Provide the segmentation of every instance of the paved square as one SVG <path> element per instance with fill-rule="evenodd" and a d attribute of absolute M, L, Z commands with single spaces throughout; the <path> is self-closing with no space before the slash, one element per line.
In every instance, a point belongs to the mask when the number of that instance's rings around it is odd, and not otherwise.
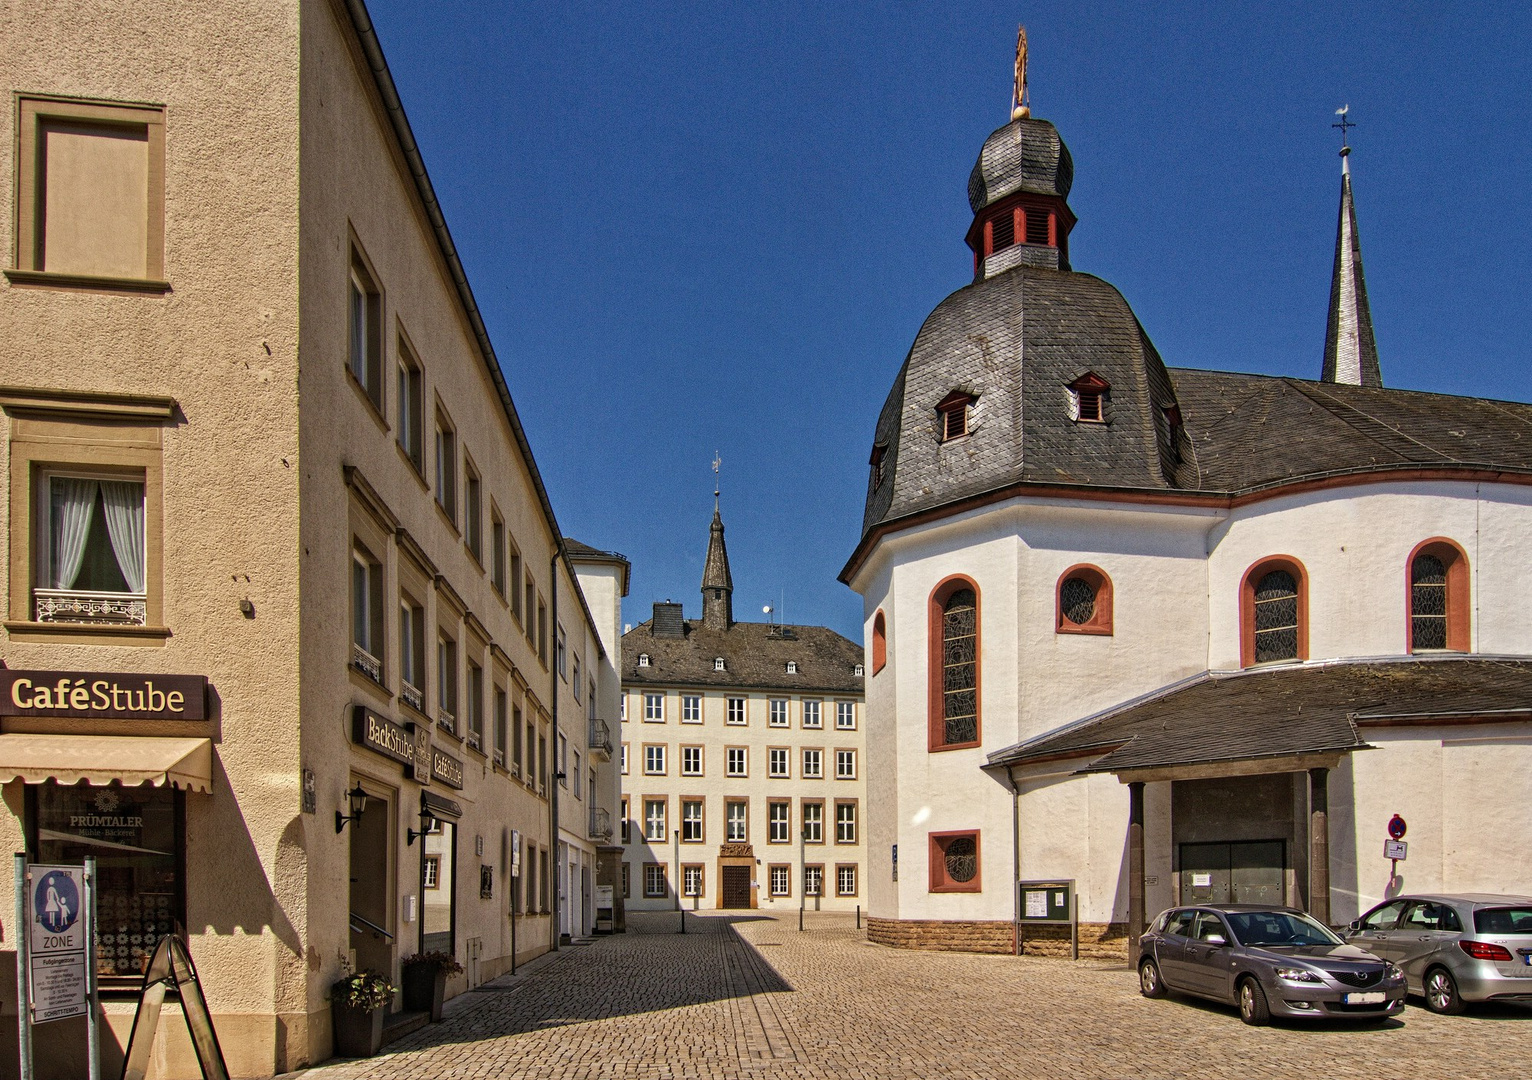
<path fill-rule="evenodd" d="M 1332 1025 L 1247 1028 L 1231 1008 L 1141 999 L 1132 970 L 1102 963 L 897 950 L 868 944 L 849 916 L 809 914 L 803 934 L 793 918 L 688 915 L 686 936 L 675 934 L 676 915 L 630 916 L 630 933 L 565 950 L 506 989 L 481 989 L 451 1002 L 451 1015 L 367 1061 L 343 1062 L 307 1072 L 304 1080 L 444 1080 L 448 1078 L 801 1078 L 1194 1077 L 1205 1080 L 1239 1077 L 1507 1077 L 1525 1074 L 1532 1052 L 1532 1009 L 1497 1007 L 1464 1017 L 1437 1017 L 1414 1005 L 1383 1028 Z"/>

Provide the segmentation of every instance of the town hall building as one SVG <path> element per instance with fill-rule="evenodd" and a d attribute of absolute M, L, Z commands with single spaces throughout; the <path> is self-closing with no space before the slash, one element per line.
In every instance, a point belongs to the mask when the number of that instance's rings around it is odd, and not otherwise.
<path fill-rule="evenodd" d="M 918 333 L 873 430 L 862 536 L 840 578 L 865 598 L 870 938 L 887 944 L 1002 952 L 1057 952 L 1069 929 L 1033 919 L 1069 914 L 1018 885 L 1046 881 L 1077 900 L 1081 951 L 1120 957 L 1156 912 L 1180 902 L 1248 902 L 1296 905 L 1337 926 L 1399 891 L 1532 892 L 1528 862 L 1505 855 L 1526 845 L 1525 807 L 1532 801 L 1532 617 L 1526 570 L 1532 508 L 1532 405 L 1386 388 L 1368 306 L 1346 149 L 1328 331 L 1319 380 L 1167 367 L 1121 293 L 1071 264 L 1073 159 L 1056 129 L 1020 104 L 985 142 L 968 183 L 974 280 L 939 304 Z M 1383 857 L 1394 818 L 1408 830 L 1403 862 Z"/>

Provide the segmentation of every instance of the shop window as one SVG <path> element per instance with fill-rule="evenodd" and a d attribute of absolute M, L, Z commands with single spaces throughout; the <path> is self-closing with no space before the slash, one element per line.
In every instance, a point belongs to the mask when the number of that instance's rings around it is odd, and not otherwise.
<path fill-rule="evenodd" d="M 1108 635 L 1113 634 L 1112 607 L 1112 582 L 1105 572 L 1092 565 L 1078 565 L 1065 571 L 1059 578 L 1056 591 L 1056 633 Z"/>
<path fill-rule="evenodd" d="M 34 280 L 46 273 L 60 283 L 164 289 L 164 112 L 160 107 L 20 98 L 19 103 L 16 271 L 12 280 Z"/>
<path fill-rule="evenodd" d="M 1409 651 L 1470 651 L 1469 565 L 1463 550 L 1452 541 L 1439 538 L 1422 543 L 1412 552 L 1409 562 Z"/>
<path fill-rule="evenodd" d="M 981 892 L 979 831 L 974 831 L 929 833 L 929 892 Z"/>
<path fill-rule="evenodd" d="M 97 969 L 104 985 L 137 987 L 159 937 L 172 933 L 185 934 L 185 826 L 184 793 L 171 787 L 74 784 L 62 785 L 52 782 L 26 786 L 28 845 L 33 862 L 81 865 L 86 855 L 97 858 L 98 888 Z"/>
<path fill-rule="evenodd" d="M 142 477 L 98 476 L 45 472 L 40 477 L 37 514 L 48 542 L 36 552 L 36 586 L 33 594 L 35 619 L 39 622 L 143 626 L 147 621 L 145 484 Z"/>
<path fill-rule="evenodd" d="M 932 751 L 973 746 L 980 742 L 979 691 L 980 622 L 978 588 L 969 578 L 955 577 L 944 581 L 930 594 L 928 627 L 930 648 L 929 664 L 928 745 Z"/>
<path fill-rule="evenodd" d="M 1262 663 L 1307 658 L 1307 577 L 1301 563 L 1287 556 L 1276 556 L 1261 560 L 1246 571 L 1241 592 L 1241 661 L 1243 666 Z"/>
<path fill-rule="evenodd" d="M 454 950 L 456 914 L 457 822 L 449 819 L 433 818 L 422 837 L 421 906 L 420 951 L 439 951 L 451 954 Z"/>
<path fill-rule="evenodd" d="M 886 665 L 887 643 L 886 622 L 884 614 L 880 609 L 875 615 L 872 632 L 872 672 L 875 677 Z"/>

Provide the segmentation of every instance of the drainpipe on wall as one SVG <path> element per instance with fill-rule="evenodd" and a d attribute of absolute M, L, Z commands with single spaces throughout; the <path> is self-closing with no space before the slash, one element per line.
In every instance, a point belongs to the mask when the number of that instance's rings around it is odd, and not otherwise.
<path fill-rule="evenodd" d="M 550 751 L 554 784 L 550 791 L 551 851 L 550 865 L 553 870 L 553 881 L 544 883 L 551 893 L 551 949 L 556 952 L 560 946 L 560 882 L 563 869 L 560 851 L 559 804 L 560 775 L 559 764 L 559 692 L 558 653 L 558 568 L 565 549 L 561 538 L 556 538 L 554 553 L 550 561 L 550 635 L 553 661 L 550 665 L 551 733 Z"/>
<path fill-rule="evenodd" d="M 1019 789 L 1014 773 L 1014 766 L 1009 766 L 1007 772 L 1013 798 L 1013 870 L 1011 888 L 1013 895 L 1013 955 L 1021 956 L 1020 928 L 1021 924 L 1020 889 Z"/>

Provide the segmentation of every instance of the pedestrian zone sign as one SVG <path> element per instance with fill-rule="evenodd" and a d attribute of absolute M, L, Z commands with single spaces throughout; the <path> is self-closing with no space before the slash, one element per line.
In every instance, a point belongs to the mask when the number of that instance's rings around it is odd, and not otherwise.
<path fill-rule="evenodd" d="M 29 1000 L 34 1024 L 86 1015 L 87 984 L 85 926 L 82 909 L 84 867 L 35 865 L 30 866 L 31 886 L 26 890 L 28 934 Z"/>

